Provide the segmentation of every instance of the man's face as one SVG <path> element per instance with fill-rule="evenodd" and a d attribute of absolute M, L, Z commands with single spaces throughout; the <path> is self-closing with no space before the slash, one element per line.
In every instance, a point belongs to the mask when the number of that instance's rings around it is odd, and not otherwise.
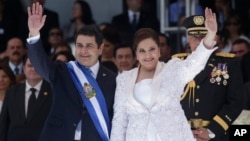
<path fill-rule="evenodd" d="M 76 39 L 75 56 L 77 61 L 82 65 L 86 67 L 90 67 L 97 63 L 99 54 L 101 54 L 102 50 L 101 46 L 100 49 L 97 44 L 94 36 L 80 35 L 78 35 L 78 37 Z"/>
<path fill-rule="evenodd" d="M 58 28 L 54 28 L 50 30 L 49 35 L 48 41 L 51 45 L 51 46 L 55 47 L 59 44 L 63 42 L 63 37 L 61 32 Z"/>
<path fill-rule="evenodd" d="M 116 65 L 119 71 L 120 72 L 125 70 L 129 70 L 132 69 L 135 63 L 135 57 L 133 56 L 131 48 L 127 47 L 125 48 L 120 48 L 116 51 L 115 62 Z"/>
<path fill-rule="evenodd" d="M 196 47 L 197 48 L 201 41 L 204 37 L 203 35 L 188 35 L 188 41 L 191 51 L 195 51 Z"/>
<path fill-rule="evenodd" d="M 22 61 L 22 57 L 23 57 L 25 53 L 25 49 L 24 49 L 22 40 L 21 40 L 18 38 L 13 38 L 9 40 L 7 44 L 7 54 L 8 56 L 10 61 L 13 62 L 20 62 Z"/>
<path fill-rule="evenodd" d="M 241 59 L 243 55 L 244 55 L 249 52 L 248 48 L 247 47 L 244 43 L 239 43 L 241 44 L 236 44 L 232 46 L 232 48 L 231 52 L 234 53 L 237 58 Z"/>
<path fill-rule="evenodd" d="M 33 66 L 30 61 L 30 59 L 27 59 L 27 60 L 23 67 L 23 71 L 27 80 L 33 81 L 37 81 L 42 79 L 40 75 L 38 74 Z"/>
<path fill-rule="evenodd" d="M 135 12 L 138 12 L 140 9 L 142 5 L 142 1 L 144 0 L 127 0 L 127 4 L 128 8 L 129 9 Z"/>

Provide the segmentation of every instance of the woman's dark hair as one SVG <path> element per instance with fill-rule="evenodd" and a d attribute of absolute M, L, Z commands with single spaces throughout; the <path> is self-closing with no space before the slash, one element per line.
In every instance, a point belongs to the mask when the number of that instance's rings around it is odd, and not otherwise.
<path fill-rule="evenodd" d="M 103 35 L 103 39 L 105 39 L 109 42 L 115 45 L 118 45 L 116 44 L 120 43 L 121 39 L 120 41 L 120 35 L 118 31 L 112 27 L 105 27 L 107 28 L 103 29 L 102 33 Z"/>
<path fill-rule="evenodd" d="M 135 34 L 134 39 L 133 49 L 136 51 L 137 48 L 139 43 L 143 40 L 150 38 L 154 40 L 158 47 L 159 47 L 159 37 L 157 32 L 150 28 L 142 28 L 138 30 L 137 30 Z"/>
<path fill-rule="evenodd" d="M 86 1 L 80 0 L 76 0 L 75 3 L 76 4 L 80 4 L 81 8 L 82 17 L 81 18 L 82 22 L 87 25 L 91 24 L 95 24 L 95 21 L 93 19 L 91 9 L 89 5 Z M 74 19 L 70 20 L 73 22 L 76 20 Z"/>
<path fill-rule="evenodd" d="M 55 61 L 56 61 L 57 57 L 60 55 L 64 55 L 67 59 L 69 61 L 74 61 L 75 59 L 75 58 L 71 52 L 67 51 L 61 51 L 57 53 L 53 56 L 52 60 Z"/>
<path fill-rule="evenodd" d="M 7 64 L 1 63 L 0 66 L 0 70 L 3 70 L 7 75 L 10 79 L 11 83 L 9 84 L 12 85 L 16 84 L 16 79 L 14 74 L 10 68 Z"/>

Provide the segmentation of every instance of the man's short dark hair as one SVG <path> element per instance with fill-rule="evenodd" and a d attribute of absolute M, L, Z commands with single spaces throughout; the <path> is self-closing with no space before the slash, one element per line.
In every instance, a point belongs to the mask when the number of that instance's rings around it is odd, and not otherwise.
<path fill-rule="evenodd" d="M 170 41 L 169 37 L 165 34 L 163 33 L 159 33 L 159 36 L 161 36 L 165 38 L 166 40 L 167 47 L 168 46 L 170 46 L 169 40 Z"/>
<path fill-rule="evenodd" d="M 76 38 L 80 35 L 90 36 L 94 36 L 97 44 L 98 46 L 99 47 L 100 47 L 102 43 L 103 37 L 102 33 L 97 25 L 91 24 L 93 25 L 86 25 L 77 32 L 75 40 L 76 40 Z"/>
<path fill-rule="evenodd" d="M 115 47 L 113 56 L 116 57 L 117 50 L 123 48 L 129 48 L 131 50 L 133 57 L 135 57 L 135 53 L 132 47 L 132 43 L 124 42 L 119 44 Z"/>

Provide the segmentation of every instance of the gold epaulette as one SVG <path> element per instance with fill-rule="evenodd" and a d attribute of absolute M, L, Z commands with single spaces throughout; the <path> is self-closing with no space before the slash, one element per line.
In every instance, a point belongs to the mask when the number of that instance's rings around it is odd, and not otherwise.
<path fill-rule="evenodd" d="M 231 53 L 219 52 L 214 55 L 221 57 L 234 58 L 235 56 L 235 54 Z"/>
<path fill-rule="evenodd" d="M 180 53 L 172 55 L 171 59 L 172 57 L 172 59 L 175 58 L 179 58 L 183 60 L 184 58 L 185 60 L 185 56 L 186 57 L 190 54 L 188 53 Z"/>

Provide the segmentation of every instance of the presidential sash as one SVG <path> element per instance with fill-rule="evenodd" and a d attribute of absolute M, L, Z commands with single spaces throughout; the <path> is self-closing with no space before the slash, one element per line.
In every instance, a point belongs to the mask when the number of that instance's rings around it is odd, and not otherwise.
<path fill-rule="evenodd" d="M 96 129 L 101 137 L 103 141 L 109 141 L 109 137 L 111 126 L 110 128 L 110 123 L 107 109 L 106 102 L 102 93 L 101 89 L 100 89 L 98 84 L 95 79 L 91 74 L 88 68 L 85 67 L 81 65 L 76 61 L 71 61 L 67 63 L 67 67 L 70 73 L 72 79 L 78 91 L 81 98 L 87 109 L 94 124 Z"/>

